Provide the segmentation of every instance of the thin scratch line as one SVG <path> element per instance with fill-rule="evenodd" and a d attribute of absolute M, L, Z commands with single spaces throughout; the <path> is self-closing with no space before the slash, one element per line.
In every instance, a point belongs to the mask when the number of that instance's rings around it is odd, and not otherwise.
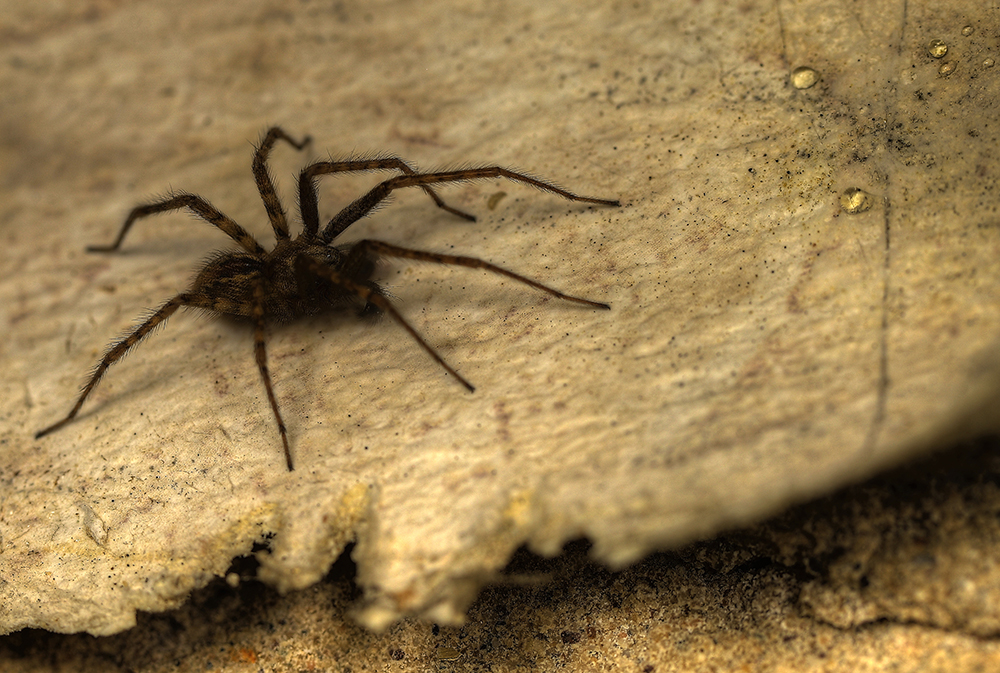
<path fill-rule="evenodd" d="M 882 278 L 883 288 L 881 307 L 882 312 L 880 334 L 880 356 L 876 406 L 874 416 L 863 445 L 863 452 L 870 455 L 874 452 L 885 421 L 888 395 L 890 383 L 888 357 L 889 298 L 890 288 L 891 234 L 891 202 L 888 195 L 890 191 L 891 175 L 887 170 L 886 185 L 883 200 L 884 253 Z M 896 48 L 897 56 L 902 56 L 903 44 L 905 40 L 908 11 L 908 0 L 903 0 Z"/>
<path fill-rule="evenodd" d="M 908 0 L 904 0 L 902 4 L 902 15 L 900 25 L 900 29 L 898 37 L 897 50 L 897 55 L 902 57 L 904 39 L 906 32 L 906 28 L 908 13 Z"/>
<path fill-rule="evenodd" d="M 781 57 L 784 63 L 786 69 L 790 68 L 790 64 L 788 52 L 786 31 L 784 19 L 781 8 L 781 0 L 776 0 L 775 5 L 775 10 L 777 15 L 779 28 L 779 33 L 781 37 L 782 44 L 781 49 Z"/>
<path fill-rule="evenodd" d="M 872 455 L 884 424 L 889 386 L 890 382 L 888 368 L 888 345 L 890 270 L 891 219 L 890 214 L 891 207 L 888 195 L 883 200 L 884 240 L 885 238 L 882 277 L 883 289 L 881 305 L 882 313 L 881 319 L 879 376 L 877 386 L 877 396 L 875 412 L 872 422 L 863 445 L 863 452 Z"/>

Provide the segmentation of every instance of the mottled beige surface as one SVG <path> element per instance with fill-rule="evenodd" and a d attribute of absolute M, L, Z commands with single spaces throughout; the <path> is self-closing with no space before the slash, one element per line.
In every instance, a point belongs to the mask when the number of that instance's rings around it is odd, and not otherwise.
<path fill-rule="evenodd" d="M 2 6 L 2 190 L 1 368 L 0 627 L 112 633 L 134 624 L 134 611 L 173 607 L 267 536 L 261 576 L 283 590 L 307 586 L 322 576 L 347 541 L 354 538 L 365 624 L 383 627 L 401 614 L 422 613 L 443 623 L 459 621 L 481 585 L 522 543 L 549 555 L 580 535 L 593 540 L 595 557 L 613 566 L 776 511 L 977 428 L 996 427 L 1000 369 L 1000 223 L 996 211 L 998 117 L 995 18 L 975 2 L 944 15 L 910 2 L 846 10 L 837 3 L 746 5 L 420 3 L 350 4 L 94 4 L 84 11 L 40 4 Z M 106 343 L 138 314 L 182 289 L 194 262 L 225 240 L 180 214 L 142 223 L 117 257 L 86 255 L 84 245 L 109 239 L 129 206 L 169 187 L 198 191 L 265 240 L 268 229 L 249 174 L 250 140 L 274 121 L 314 136 L 316 153 L 393 151 L 426 167 L 488 161 L 525 168 L 587 193 L 623 199 L 622 210 L 585 209 L 524 188 L 492 181 L 448 190 L 448 201 L 482 216 L 474 226 L 444 215 L 419 194 L 407 194 L 350 233 L 418 247 L 477 255 L 614 306 L 611 314 L 563 306 L 478 272 L 393 263 L 384 275 L 406 316 L 479 390 L 466 395 L 389 321 L 374 326 L 336 317 L 312 320 L 273 333 L 270 359 L 299 469 L 287 474 L 243 327 L 179 316 L 109 375 L 74 425 L 36 443 L 31 433 L 66 413 L 76 385 Z M 321 208 L 326 217 L 376 179 L 324 181 Z M 873 207 L 855 215 L 840 208 L 849 187 L 867 191 Z M 789 86 L 789 72 L 806 63 L 822 76 L 811 90 Z M 286 183 L 305 157 L 281 147 L 275 171 Z M 946 59 L 932 59 L 925 46 L 936 37 L 952 45 Z"/>
<path fill-rule="evenodd" d="M 931 463 L 901 470 L 790 511 L 764 523 L 669 553 L 654 555 L 616 574 L 586 560 L 585 544 L 571 544 L 560 558 L 546 561 L 518 552 L 497 586 L 486 588 L 470 609 L 464 627 L 439 626 L 410 618 L 377 635 L 352 622 L 348 612 L 358 596 L 345 558 L 323 582 L 285 596 L 251 581 L 231 587 L 221 580 L 193 593 L 190 602 L 178 610 L 140 617 L 138 626 L 127 632 L 106 638 L 24 631 L 0 638 L 0 667 L 7 673 L 67 670 L 75 673 L 205 671 L 286 673 L 353 670 L 404 671 L 639 671 L 653 673 L 701 671 L 782 671 L 958 673 L 994 671 L 1000 664 L 996 609 L 998 576 L 996 508 L 1000 507 L 1000 446 L 996 441 L 948 449 Z M 838 604 L 818 609 L 813 599 L 822 590 L 839 594 Z M 883 608 L 899 599 L 923 606 L 923 614 Z M 971 584 L 979 585 L 980 605 L 971 607 L 960 590 Z M 975 618 L 980 626 L 935 618 L 948 615 Z M 233 568 L 234 575 L 254 572 L 245 558 Z M 974 568 L 962 561 L 977 555 L 991 562 Z M 895 576 L 895 589 L 879 579 Z M 993 626 L 983 630 L 983 619 L 993 619 Z"/>

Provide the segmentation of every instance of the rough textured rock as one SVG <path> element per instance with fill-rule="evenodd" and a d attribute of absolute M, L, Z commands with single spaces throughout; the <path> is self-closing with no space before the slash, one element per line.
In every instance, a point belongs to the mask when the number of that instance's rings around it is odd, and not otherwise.
<path fill-rule="evenodd" d="M 583 535 L 598 560 L 613 566 L 767 515 L 998 422 L 1000 291 L 997 197 L 997 37 L 980 3 L 961 3 L 945 16 L 929 5 L 894 3 L 862 8 L 822 2 L 754 6 L 460 3 L 340 5 L 256 3 L 235 12 L 225 5 L 94 4 L 86 10 L 33 4 L 4 13 L 3 107 L 0 314 L 7 338 L 0 342 L 0 489 L 0 631 L 32 627 L 108 635 L 134 625 L 135 611 L 173 608 L 262 540 L 261 577 L 285 591 L 314 583 L 353 538 L 366 625 L 384 627 L 406 613 L 458 623 L 481 586 L 522 544 L 547 555 Z M 591 209 L 498 181 L 447 190 L 448 200 L 481 216 L 475 225 L 448 218 L 418 193 L 403 195 L 351 233 L 412 246 L 475 255 L 613 306 L 610 314 L 563 306 L 482 273 L 395 263 L 384 274 L 404 314 L 479 390 L 468 396 L 388 321 L 367 326 L 348 317 L 317 318 L 274 331 L 268 351 L 299 469 L 287 474 L 244 326 L 180 316 L 112 371 L 74 424 L 39 442 L 32 433 L 67 411 L 78 383 L 109 341 L 143 311 L 182 289 L 196 260 L 225 243 L 217 231 L 176 214 L 141 223 L 118 256 L 85 255 L 85 244 L 109 240 L 129 206 L 171 186 L 199 192 L 264 240 L 270 235 L 249 172 L 250 140 L 272 122 L 314 137 L 317 153 L 393 152 L 426 167 L 478 161 L 518 166 L 586 193 L 623 199 L 622 210 Z M 330 216 L 377 178 L 323 181 L 321 214 Z M 277 176 L 288 176 L 307 158 L 284 147 L 275 157 Z M 817 70 L 818 84 L 798 90 L 791 75 L 801 65 Z M 950 45 L 944 59 L 928 53 L 933 38 Z"/>
<path fill-rule="evenodd" d="M 247 579 L 255 574 L 253 558 L 239 559 L 226 578 L 194 592 L 185 606 L 166 613 L 140 614 L 136 628 L 105 639 L 28 630 L 0 638 L 0 665 L 6 673 L 69 670 L 79 673 L 102 673 L 111 667 L 148 673 L 189 670 L 286 672 L 349 669 L 482 671 L 634 670 L 652 672 L 711 670 L 958 672 L 995 670 L 1000 662 L 1000 646 L 993 631 L 925 618 L 936 613 L 983 619 L 995 614 L 997 562 L 971 568 L 960 560 L 996 548 L 979 526 L 995 516 L 1000 446 L 996 440 L 949 448 L 936 457 L 793 509 L 768 521 L 668 553 L 655 554 L 615 574 L 587 559 L 587 543 L 571 543 L 559 558 L 545 561 L 522 550 L 470 608 L 466 625 L 448 627 L 410 618 L 377 635 L 357 625 L 348 615 L 358 596 L 350 560 L 345 555 L 324 580 L 287 596 Z M 895 573 L 913 580 L 905 591 L 919 599 L 925 616 L 883 609 L 902 595 L 877 578 Z M 980 604 L 973 607 L 948 591 L 972 582 L 982 587 Z M 836 592 L 841 599 L 835 610 L 816 611 L 813 599 L 820 591 Z M 917 564 L 900 563 L 923 538 Z M 948 519 L 946 547 L 935 523 Z"/>

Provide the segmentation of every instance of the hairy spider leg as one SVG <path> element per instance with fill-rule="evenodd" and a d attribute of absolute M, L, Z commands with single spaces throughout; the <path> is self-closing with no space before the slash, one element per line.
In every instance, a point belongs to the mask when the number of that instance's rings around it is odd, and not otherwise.
<path fill-rule="evenodd" d="M 353 293 L 360 298 L 376 306 L 388 314 L 402 326 L 431 357 L 470 392 L 474 392 L 475 388 L 440 356 L 403 317 L 382 293 L 375 287 L 354 281 L 328 266 L 323 265 L 305 255 L 300 255 L 296 260 L 296 265 L 303 265 L 308 271 L 329 281 Z"/>
<path fill-rule="evenodd" d="M 245 250 L 251 254 L 264 256 L 266 252 L 248 231 L 213 206 L 206 200 L 196 195 L 180 191 L 159 201 L 136 207 L 130 212 L 113 244 L 105 246 L 89 246 L 85 249 L 90 252 L 110 252 L 118 250 L 125 236 L 135 221 L 154 214 L 187 208 L 197 216 L 215 226 L 230 237 Z"/>
<path fill-rule="evenodd" d="M 268 156 L 275 142 L 280 139 L 284 140 L 297 149 L 302 151 L 311 141 L 311 136 L 306 136 L 301 142 L 297 142 L 278 126 L 272 126 L 257 147 L 252 162 L 252 170 L 258 190 L 277 240 L 289 239 L 289 230 L 285 211 L 276 193 L 272 177 L 267 165 Z"/>
<path fill-rule="evenodd" d="M 400 158 L 382 156 L 370 159 L 316 162 L 301 170 L 299 179 L 300 211 L 304 226 L 304 234 L 312 239 L 317 236 L 319 226 L 318 199 L 316 191 L 316 180 L 318 176 L 341 172 L 363 172 L 375 170 L 398 170 L 407 175 L 420 175 Z M 439 208 L 469 221 L 476 221 L 475 216 L 449 206 L 445 203 L 431 187 L 423 184 L 421 187 L 433 200 Z"/>
<path fill-rule="evenodd" d="M 602 309 L 611 309 L 608 304 L 566 294 L 526 277 L 485 261 L 476 258 L 423 251 L 400 247 L 380 241 L 370 240 L 362 240 L 352 247 L 351 254 L 358 250 L 385 256 L 410 259 L 485 270 L 497 274 L 503 275 L 564 300 L 575 302 Z"/>
<path fill-rule="evenodd" d="M 540 179 L 497 166 L 441 172 L 398 176 L 384 181 L 346 207 L 331 220 L 323 231 L 321 239 L 328 244 L 352 224 L 366 215 L 390 194 L 393 190 L 413 186 L 425 187 L 430 184 L 459 182 L 500 177 L 530 185 L 542 190 L 556 194 L 569 200 L 611 206 L 621 206 L 619 201 L 580 196 Z"/>
<path fill-rule="evenodd" d="M 153 313 L 140 325 L 126 336 L 115 343 L 110 347 L 94 370 L 88 382 L 83 388 L 77 401 L 67 416 L 58 422 L 37 432 L 35 438 L 40 438 L 62 427 L 71 421 L 76 415 L 86 399 L 102 378 L 109 367 L 124 356 L 160 324 L 168 318 L 179 308 L 186 305 L 197 305 L 197 300 L 194 295 L 187 293 L 182 293 L 170 300 Z"/>
<path fill-rule="evenodd" d="M 275 397 L 267 363 L 265 344 L 265 336 L 266 322 L 264 308 L 264 283 L 258 279 L 254 286 L 254 304 L 252 310 L 252 317 L 254 321 L 254 345 L 255 359 L 264 384 L 269 402 L 275 417 L 282 442 L 288 470 L 294 471 L 287 435 L 286 427 L 282 417 Z"/>

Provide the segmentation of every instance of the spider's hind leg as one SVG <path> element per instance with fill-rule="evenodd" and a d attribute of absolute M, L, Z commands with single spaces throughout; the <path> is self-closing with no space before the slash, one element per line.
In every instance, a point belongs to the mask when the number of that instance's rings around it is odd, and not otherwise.
<path fill-rule="evenodd" d="M 264 287 L 261 282 L 257 282 L 254 287 L 254 304 L 252 308 L 251 316 L 254 322 L 254 345 L 255 359 L 264 384 L 269 403 L 274 415 L 282 442 L 287 468 L 290 472 L 294 470 L 286 429 L 275 395 L 267 363 L 265 336 L 266 322 L 264 310 Z"/>
<path fill-rule="evenodd" d="M 349 255 L 358 254 L 403 258 L 484 270 L 505 276 L 563 300 L 574 302 L 601 309 L 611 309 L 608 304 L 566 294 L 536 281 L 493 264 L 476 258 L 415 250 L 373 240 L 363 240 L 354 245 Z"/>
<path fill-rule="evenodd" d="M 351 293 L 366 302 L 366 308 L 361 310 L 371 313 L 374 309 L 368 310 L 368 304 L 389 315 L 408 332 L 411 336 L 432 358 L 470 392 L 475 390 L 474 386 L 463 377 L 439 355 L 403 317 L 374 283 L 352 278 L 335 268 L 321 264 L 307 255 L 300 255 L 296 260 L 296 267 L 304 272 L 308 272 L 325 279 Z M 355 249 L 348 253 L 349 258 Z"/>
<path fill-rule="evenodd" d="M 194 297 L 188 294 L 180 294 L 169 301 L 149 316 L 146 320 L 127 335 L 109 347 L 102 359 L 95 368 L 90 378 L 83 388 L 75 404 L 67 416 L 58 422 L 37 432 L 35 438 L 40 438 L 64 426 L 74 419 L 84 402 L 103 377 L 110 366 L 127 355 L 129 351 L 153 331 L 158 325 L 166 320 L 180 307 L 186 305 L 192 305 Z"/>

